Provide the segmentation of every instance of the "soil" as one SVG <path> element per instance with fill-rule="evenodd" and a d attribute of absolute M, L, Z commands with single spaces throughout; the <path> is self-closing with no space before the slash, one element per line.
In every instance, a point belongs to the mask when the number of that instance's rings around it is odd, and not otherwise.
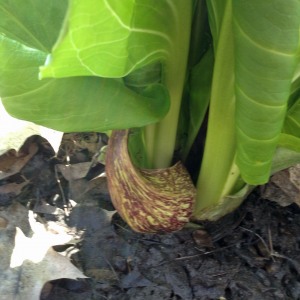
<path fill-rule="evenodd" d="M 55 247 L 56 251 L 68 251 L 71 261 L 90 278 L 77 280 L 63 279 L 53 281 L 46 284 L 41 295 L 42 300 L 59 299 L 73 299 L 158 300 L 193 300 L 230 299 L 267 300 L 300 299 L 300 208 L 295 204 L 283 207 L 262 197 L 262 188 L 256 188 L 240 208 L 218 221 L 211 223 L 204 223 L 198 228 L 187 228 L 171 234 L 139 234 L 134 232 L 121 220 L 111 204 L 106 184 L 105 177 L 96 177 L 104 172 L 104 166 L 97 162 L 89 165 L 87 174 L 68 177 L 61 166 L 66 166 L 69 174 L 79 173 L 75 166 L 84 166 L 93 160 L 93 156 L 103 141 L 98 142 L 99 135 L 66 135 L 61 149 L 57 157 L 43 138 L 35 137 L 26 143 L 36 143 L 39 149 L 27 164 L 17 173 L 1 181 L 1 185 L 24 182 L 24 177 L 29 182 L 18 195 L 11 193 L 0 194 L 0 205 L 5 206 L 18 202 L 36 211 L 42 219 L 64 223 L 75 229 L 79 238 L 77 244 Z M 59 214 L 48 213 L 39 208 L 43 201 L 61 209 Z M 71 209 L 70 202 L 78 204 Z"/>

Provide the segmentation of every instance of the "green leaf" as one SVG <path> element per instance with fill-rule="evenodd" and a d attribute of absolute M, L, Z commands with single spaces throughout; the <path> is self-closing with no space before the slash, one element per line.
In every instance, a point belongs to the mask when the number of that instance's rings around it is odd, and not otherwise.
<path fill-rule="evenodd" d="M 284 169 L 286 169 L 300 163 L 300 153 L 299 148 L 295 151 L 291 149 L 289 149 L 284 146 L 285 147 L 278 147 L 273 158 L 272 166 L 272 170 L 271 173 L 273 174 L 280 171 Z M 298 142 L 298 148 L 299 146 L 299 140 Z"/>
<path fill-rule="evenodd" d="M 248 1 L 244 0 L 233 0 L 233 9 L 235 48 L 235 70 L 236 112 L 237 147 L 237 162 L 243 178 L 247 183 L 255 185 L 267 182 L 269 177 L 273 157 L 284 121 L 291 85 L 294 75 L 298 58 L 299 48 L 300 2 L 296 0 L 280 1 L 267 0 L 263 1 L 257 0 Z"/>
<path fill-rule="evenodd" d="M 214 61 L 213 50 L 209 49 L 205 54 L 199 63 L 191 70 L 189 82 L 189 92 L 190 96 L 189 109 L 189 121 L 188 136 L 185 147 L 183 155 L 186 158 L 191 147 L 194 142 L 203 121 L 209 105 L 211 90 L 211 86 L 213 71 L 213 65 Z"/>
<path fill-rule="evenodd" d="M 84 1 L 78 0 L 70 0 L 68 18 L 61 36 L 45 66 L 41 68 L 41 77 L 57 77 L 80 76 L 122 77 L 132 71 L 155 61 L 166 59 L 174 46 L 173 39 L 176 38 L 178 13 L 180 14 L 181 1 L 134 0 L 88 0 Z"/>
<path fill-rule="evenodd" d="M 47 54 L 39 50 L 34 49 L 7 38 L 0 34 L 0 62 L 1 60 L 0 69 L 0 95 L 3 99 L 4 97 L 30 93 L 33 90 L 38 90 L 42 86 L 51 81 L 52 80 L 39 81 L 37 75 L 39 66 L 45 59 Z M 24 106 L 26 105 L 24 101 Z"/>
<path fill-rule="evenodd" d="M 283 132 L 280 136 L 278 145 L 287 149 L 295 151 L 300 153 L 300 138 L 296 136 L 284 133 Z"/>
<path fill-rule="evenodd" d="M 25 0 L 27 1 L 19 0 L 0 0 L 0 32 L 9 38 L 27 46 L 36 49 L 46 52 L 50 52 L 53 45 L 58 37 L 60 30 L 67 8 L 68 0 L 52 0 L 47 2 L 39 0 Z"/>
<path fill-rule="evenodd" d="M 231 3 L 231 0 L 219 1 L 213 0 L 209 0 L 211 1 L 207 1 L 207 6 L 209 22 L 210 29 L 213 37 L 213 47 L 216 51 L 220 38 L 222 28 L 224 28 L 224 16 L 226 17 L 224 13 L 229 8 L 228 3 Z"/>
<path fill-rule="evenodd" d="M 138 92 L 142 90 L 148 86 L 155 83 L 161 83 L 161 81 L 162 67 L 160 63 L 153 63 L 155 64 L 150 64 L 140 69 L 138 69 L 132 72 L 125 77 L 124 76 L 123 80 L 127 87 L 128 87 Z"/>
<path fill-rule="evenodd" d="M 0 64 L 0 94 L 3 104 L 9 113 L 14 117 L 26 120 L 61 131 L 103 131 L 115 129 L 143 126 L 158 121 L 167 113 L 169 106 L 168 92 L 161 84 L 152 85 L 139 94 L 127 88 L 121 81 L 114 79 L 106 79 L 94 77 L 79 77 L 60 79 L 37 80 L 38 67 L 47 54 L 25 46 L 0 35 L 0 60 L 6 64 Z"/>

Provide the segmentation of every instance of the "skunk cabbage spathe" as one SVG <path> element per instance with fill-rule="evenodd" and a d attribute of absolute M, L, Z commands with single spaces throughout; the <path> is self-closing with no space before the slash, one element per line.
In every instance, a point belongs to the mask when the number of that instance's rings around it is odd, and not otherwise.
<path fill-rule="evenodd" d="M 110 138 L 108 149 L 106 156 L 106 170 L 110 194 L 115 208 L 132 229 L 138 232 L 171 232 L 181 229 L 188 222 L 192 212 L 196 194 L 195 188 L 188 173 L 180 161 L 170 168 L 148 170 L 136 168 L 132 163 L 127 148 L 129 130 L 118 130 L 113 132 Z"/>

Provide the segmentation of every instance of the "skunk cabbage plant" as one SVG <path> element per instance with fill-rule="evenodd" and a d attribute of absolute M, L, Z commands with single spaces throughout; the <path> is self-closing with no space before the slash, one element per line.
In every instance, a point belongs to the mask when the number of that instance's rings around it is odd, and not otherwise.
<path fill-rule="evenodd" d="M 113 203 L 124 220 L 136 231 L 149 232 L 167 232 L 179 229 L 190 220 L 215 220 L 236 209 L 255 185 L 265 184 L 273 173 L 300 162 L 300 42 L 299 38 L 300 20 L 300 2 L 296 0 L 158 0 L 52 0 L 47 3 L 41 0 L 0 0 L 0 96 L 5 109 L 13 116 L 64 132 L 81 131 L 96 131 L 109 133 L 110 137 L 106 166 L 109 187 Z M 201 161 L 198 167 L 195 162 L 190 169 L 188 161 Z"/>

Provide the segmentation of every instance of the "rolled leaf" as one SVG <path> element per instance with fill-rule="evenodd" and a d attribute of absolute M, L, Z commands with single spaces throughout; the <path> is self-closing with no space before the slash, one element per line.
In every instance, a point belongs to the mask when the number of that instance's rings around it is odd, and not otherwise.
<path fill-rule="evenodd" d="M 188 222 L 192 212 L 196 193 L 195 188 L 188 173 L 184 167 L 180 162 L 170 168 L 151 170 L 137 169 L 132 163 L 128 151 L 128 130 L 113 131 L 110 139 L 106 159 L 106 172 L 108 180 L 108 185 L 112 201 L 115 207 L 121 216 L 134 231 L 152 233 L 157 232 L 171 232 L 181 229 Z"/>
<path fill-rule="evenodd" d="M 243 178 L 247 183 L 255 185 L 266 183 L 270 174 L 272 159 L 276 149 L 284 121 L 293 78 L 298 61 L 299 47 L 300 2 L 296 0 L 281 1 L 265 0 L 233 0 L 233 21 L 235 49 L 235 71 L 236 111 L 237 151 L 237 162 Z"/>

